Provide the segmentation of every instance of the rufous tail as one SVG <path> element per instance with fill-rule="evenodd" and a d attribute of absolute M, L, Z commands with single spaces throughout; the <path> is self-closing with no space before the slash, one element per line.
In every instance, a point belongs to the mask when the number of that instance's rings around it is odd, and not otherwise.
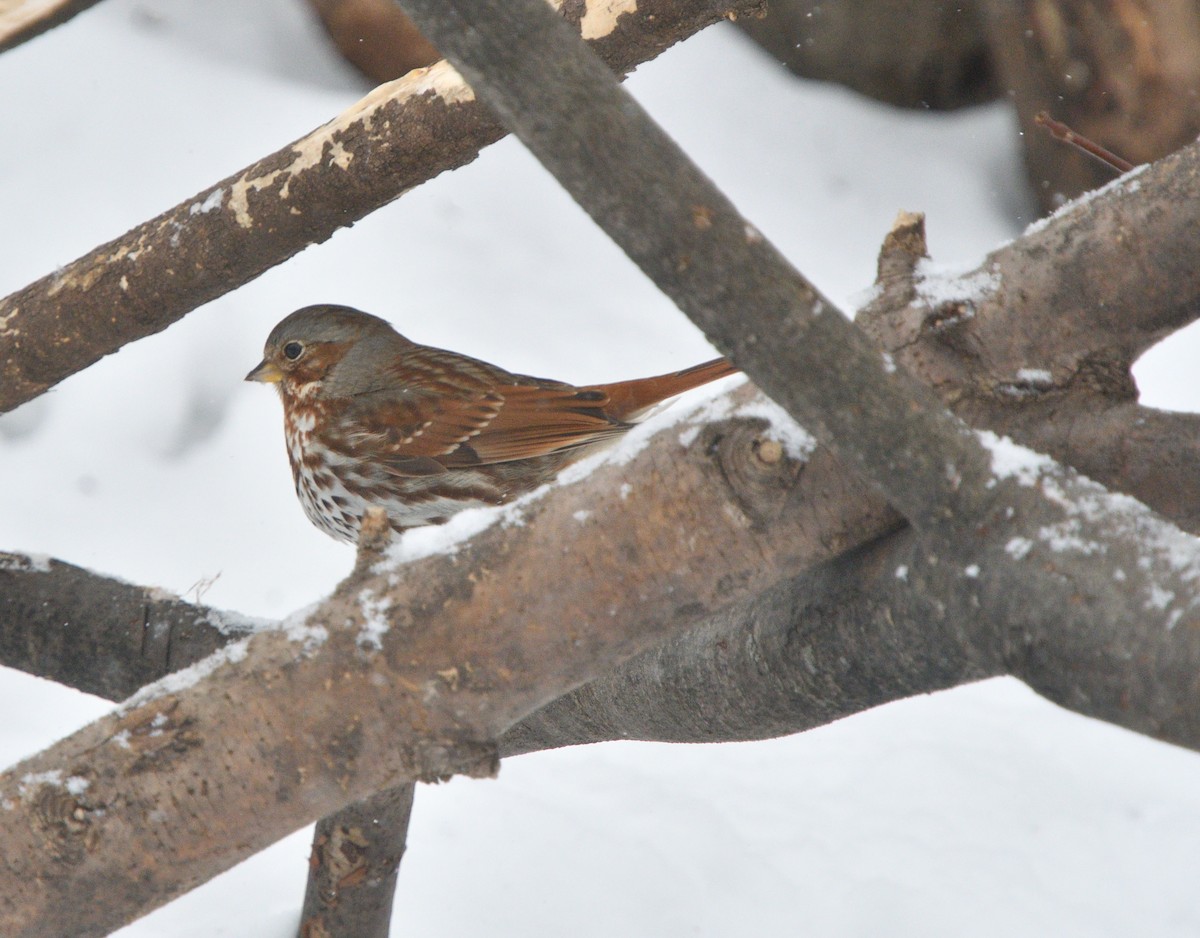
<path fill-rule="evenodd" d="M 608 415 L 622 421 L 635 421 L 647 411 L 662 401 L 721 378 L 738 373 L 739 369 L 726 359 L 718 358 L 675 373 L 596 386 L 609 396 L 609 403 L 605 410 Z"/>

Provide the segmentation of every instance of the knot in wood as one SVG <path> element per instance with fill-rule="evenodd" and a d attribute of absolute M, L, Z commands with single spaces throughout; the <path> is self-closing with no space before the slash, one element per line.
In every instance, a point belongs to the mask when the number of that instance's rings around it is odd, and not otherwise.
<path fill-rule="evenodd" d="M 737 506 L 750 524 L 760 525 L 776 517 L 793 490 L 804 467 L 804 462 L 789 456 L 782 443 L 771 435 L 769 426 L 765 420 L 755 418 L 730 421 L 712 425 L 705 431 L 709 436 L 707 450 L 712 453 Z"/>
<path fill-rule="evenodd" d="M 79 864 L 94 847 L 99 834 L 94 825 L 92 810 L 69 791 L 57 784 L 47 783 L 39 786 L 33 797 L 33 812 L 37 826 L 44 837 L 47 850 L 61 863 Z"/>

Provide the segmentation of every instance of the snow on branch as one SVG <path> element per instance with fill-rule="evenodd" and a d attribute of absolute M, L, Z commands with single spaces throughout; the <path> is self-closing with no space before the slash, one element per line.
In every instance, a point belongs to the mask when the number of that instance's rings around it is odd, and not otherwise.
<path fill-rule="evenodd" d="M 760 386 L 875 484 L 921 533 L 918 549 L 931 567 L 953 557 L 959 589 L 985 625 L 976 639 L 1040 677 L 1029 662 L 1039 634 L 1053 637 L 1063 654 L 1092 666 L 1078 699 L 1065 690 L 1063 702 L 1085 701 L 1108 718 L 1192 745 L 1200 738 L 1200 715 L 1191 678 L 1156 687 L 1134 680 L 1129 668 L 1114 670 L 1105 652 L 1123 637 L 1134 661 L 1172 661 L 1172 674 L 1191 675 L 1200 667 L 1200 606 L 1197 597 L 1200 545 L 1126 496 L 1115 496 L 1047 459 L 1007 443 L 1002 451 L 1027 453 L 1028 473 L 1010 472 L 997 439 L 973 435 L 835 310 L 763 240 L 582 47 L 536 0 L 406 0 L 417 25 L 468 75 L 474 87 L 603 228 Z M 572 79 L 550 87 L 540 69 Z M 1155 716 L 1165 704 L 1172 716 L 1165 722 Z M 1104 634 L 1100 649 L 1088 639 Z"/>

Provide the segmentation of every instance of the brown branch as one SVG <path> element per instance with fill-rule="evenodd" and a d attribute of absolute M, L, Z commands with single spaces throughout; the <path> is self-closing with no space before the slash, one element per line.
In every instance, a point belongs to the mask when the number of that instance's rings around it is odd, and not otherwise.
<path fill-rule="evenodd" d="M 831 447 L 878 487 L 923 536 L 918 548 L 929 565 L 945 562 L 956 568 L 958 593 L 980 615 L 963 629 L 964 639 L 1016 663 L 1042 691 L 1111 721 L 1193 746 L 1200 746 L 1200 709 L 1189 670 L 1200 667 L 1200 633 L 1185 636 L 1183 624 L 1200 622 L 1194 583 L 1200 576 L 1200 552 L 1189 538 L 1128 498 L 1111 496 L 1098 486 L 1006 441 L 967 432 L 885 353 L 827 305 L 815 290 L 772 249 L 621 88 L 607 71 L 538 0 L 405 0 L 414 21 L 468 76 L 476 90 L 628 255 L 774 399 L 826 437 Z M 1040 635 L 1056 639 L 1039 660 L 1082 663 L 1084 676 L 1054 684 L 1032 659 Z M 1155 686 L 1131 662 L 1170 662 L 1164 683 Z M 567 77 L 562 85 L 550 86 L 546 74 Z"/>
<path fill-rule="evenodd" d="M 1142 171 L 1136 187 L 1118 185 L 1091 199 L 1085 211 L 1068 211 L 996 251 L 976 269 L 939 286 L 939 300 L 923 296 L 921 260 L 927 252 L 922 219 L 913 216 L 891 234 L 881 254 L 879 298 L 856 319 L 975 425 L 1006 433 L 1112 487 L 1132 494 L 1192 532 L 1200 530 L 1196 417 L 1162 413 L 1131 404 L 1128 365 L 1136 351 L 1190 319 L 1200 304 L 1200 274 L 1187 253 L 1184 228 L 1197 222 L 1187 207 L 1200 204 L 1198 150 L 1195 146 Z M 175 652 L 172 665 L 152 669 L 122 659 L 140 655 L 140 637 L 125 650 L 100 651 L 107 643 L 100 633 L 119 633 L 139 615 L 141 592 L 130 586 L 134 613 L 108 601 L 110 581 L 100 579 L 86 591 L 74 583 L 20 586 L 11 563 L 1 611 L 0 662 L 117 699 L 184 663 L 185 635 L 160 640 Z M 813 518 L 804 522 L 805 529 L 820 532 L 823 518 L 836 517 L 863 497 L 860 489 L 851 486 L 842 497 L 827 492 L 813 503 Z M 51 608 L 55 617 L 96 634 L 79 634 L 75 670 L 47 640 L 67 641 L 44 617 Z M 1063 361 L 1048 382 L 1017 378 L 1020 370 Z M 98 681 L 96 661 L 124 676 L 106 689 Z M 1115 363 L 1105 350 L 1127 348 Z M 991 278 L 1004 288 L 977 289 Z"/>
<path fill-rule="evenodd" d="M 1058 208 L 1065 200 L 1108 183 L 1112 170 L 1100 166 L 1090 155 L 1066 149 L 1035 126 L 1035 114 L 1049 110 L 1083 135 L 1136 164 L 1153 162 L 1194 141 L 1200 131 L 1200 109 L 1194 95 L 1200 79 L 1200 23 L 1191 4 L 1174 2 L 1094 4 L 1091 0 L 1055 0 L 1015 3 L 1008 0 L 983 0 L 979 3 L 1002 88 L 1007 88 L 1023 131 L 1021 138 L 1032 193 L 1045 213 Z"/>
<path fill-rule="evenodd" d="M 919 256 L 898 262 L 898 272 L 880 279 L 881 294 L 870 317 L 872 333 L 886 348 L 905 351 L 905 358 L 944 398 L 987 409 L 1020 404 L 1040 395 L 1087 389 L 1114 402 L 1131 400 L 1136 393 L 1129 369 L 1138 356 L 1171 333 L 1194 321 L 1200 310 L 1200 271 L 1191 256 L 1189 231 L 1200 225 L 1200 145 L 1193 144 L 1110 184 L 1104 191 L 1061 210 L 1054 218 L 1031 227 L 1023 236 L 991 252 L 978 267 L 955 278 L 939 278 L 919 263 Z M 1017 371 L 1036 377 L 1033 389 Z M 959 412 L 974 422 L 970 409 Z"/>
<path fill-rule="evenodd" d="M 298 659 L 286 636 L 256 635 L 239 667 L 217 667 L 200 686 L 132 706 L 17 768 L 5 778 L 0 831 L 15 858 L 0 885 L 0 906 L 18 935 L 41 927 L 51 907 L 66 931 L 90 933 L 135 907 L 144 909 L 314 813 L 421 773 L 487 767 L 486 740 L 543 702 L 679 630 L 670 626 L 752 594 L 800 560 L 785 510 L 748 532 L 733 526 L 712 531 L 713 520 L 738 516 L 735 500 L 717 512 L 635 491 L 624 505 L 608 505 L 588 533 L 594 549 L 569 557 L 572 587 L 589 597 L 561 622 L 562 595 L 545 591 L 543 577 L 552 577 L 579 509 L 562 495 L 530 509 L 525 528 L 489 532 L 454 557 L 415 564 L 398 584 L 383 570 L 374 580 L 349 582 L 315 620 L 330 632 L 327 644 Z M 832 427 L 862 429 L 868 442 L 842 443 L 877 480 L 914 506 L 927 531 L 906 556 L 921 579 L 953 577 L 954 607 L 975 613 L 948 626 L 981 661 L 1003 662 L 1040 682 L 1066 671 L 1070 682 L 1043 685 L 1067 702 L 1121 723 L 1197 746 L 1194 676 L 1200 660 L 1186 549 L 1155 519 L 1047 465 L 1026 466 L 1027 474 L 975 475 L 968 436 L 938 435 L 946 420 L 917 421 L 901 460 L 919 443 L 940 457 L 943 480 L 920 490 L 931 463 L 891 466 L 901 480 L 879 478 L 886 466 L 863 448 L 879 444 L 879 424 L 922 397 L 888 385 L 893 363 L 819 313 L 816 345 L 825 360 L 814 368 L 802 341 L 815 336 L 792 321 L 814 309 L 811 291 L 799 290 L 809 309 L 796 302 L 796 278 L 763 249 L 754 269 L 717 264 L 733 281 L 727 293 L 685 278 L 679 294 L 698 289 L 708 324 L 731 302 L 749 334 L 733 339 L 748 367 L 779 382 L 785 367 L 798 387 L 781 386 L 783 399 L 797 410 L 828 405 Z M 688 187 L 699 184 L 686 165 L 672 159 L 659 181 L 730 261 L 757 235 L 731 223 L 720 198 L 690 201 Z M 683 252 L 635 205 L 627 217 L 645 225 L 635 256 L 660 254 L 707 269 L 706 238 L 685 237 L 695 254 Z M 866 374 L 863 397 L 849 407 L 835 337 Z M 924 501 L 947 494 L 946 479 L 961 488 L 954 523 L 940 524 Z M 182 801 L 188 824 L 149 832 L 138 822 Z M 772 281 L 760 295 L 789 302 L 757 305 L 737 294 L 742 273 Z M 1130 669 L 1145 661 L 1163 664 L 1161 686 L 1130 680 Z M 387 629 L 375 654 L 361 627 L 379 617 L 385 597 Z M 691 461 L 670 460 L 656 468 L 665 482 L 697 471 Z M 268 785 L 246 791 L 244 765 L 266 761 Z M 168 872 L 149 857 L 165 841 L 182 860 Z M 573 96 L 577 107 L 589 108 L 598 79 L 593 71 Z M 824 399 L 796 375 L 837 384 L 834 400 Z M 697 584 L 683 578 L 693 565 L 712 579 Z M 528 8 L 520 25 L 536 24 L 543 11 Z M 678 530 L 711 535 L 680 544 Z M 562 60 L 534 56 L 530 60 L 554 67 Z M 88 898 L 69 908 L 60 895 Z M 634 114 L 626 102 L 609 116 Z M 876 572 L 903 581 L 895 567 Z M 647 165 L 631 147 L 633 166 Z M 1103 544 L 1099 559 L 1086 546 Z"/>
<path fill-rule="evenodd" d="M 309 0 L 309 5 L 315 10 L 340 53 L 366 76 L 376 82 L 390 81 L 414 69 L 431 65 L 440 59 L 441 55 L 421 34 L 393 0 Z"/>
<path fill-rule="evenodd" d="M 757 522 L 744 511 L 746 480 L 722 468 L 720 427 L 703 430 L 690 449 L 681 450 L 675 428 L 638 456 L 640 467 L 612 466 L 527 508 L 523 526 L 490 529 L 450 556 L 438 556 L 407 566 L 401 579 L 387 570 L 348 583 L 307 622 L 307 632 L 257 634 L 236 651 L 237 664 L 216 666 L 198 685 L 124 707 L 0 778 L 4 876 L 0 876 L 0 932 L 14 936 L 33 933 L 97 934 L 171 898 L 304 824 L 378 790 L 422 777 L 489 768 L 487 742 L 518 717 L 738 597 L 751 595 L 786 571 L 803 569 L 823 547 L 796 537 L 801 494 L 809 485 L 838 485 L 834 466 L 810 476 L 785 459 L 764 465 L 760 473 L 798 482 L 772 507 L 770 524 Z M 546 589 L 547 582 L 568 583 L 579 602 L 564 619 L 562 592 Z M 78 778 L 69 804 L 54 780 Z M 166 866 L 158 858 L 165 843 L 178 860 Z M 675 485 L 697 497 L 662 498 Z M 732 434 L 738 447 L 751 448 L 753 435 Z M 368 619 L 388 629 L 380 634 L 364 630 Z M 89 901 L 62 902 L 62 889 Z M 311 641 L 318 626 L 329 634 L 323 643 Z M 628 478 L 653 480 L 622 490 Z"/>
<path fill-rule="evenodd" d="M 94 6 L 99 0 L 32 0 L 19 0 L 14 4 L 6 4 L 6 8 L 0 14 L 0 54 L 40 35 Z"/>
<path fill-rule="evenodd" d="M 232 290 L 438 174 L 471 161 L 480 149 L 505 133 L 450 68 L 440 64 L 381 87 L 330 123 L 10 296 L 0 300 L 0 413 L 6 412 L 131 341 L 158 332 L 198 306 Z M 571 5 L 570 23 L 584 26 L 592 44 L 614 70 L 625 72 L 735 9 L 746 9 L 750 3 L 739 0 L 646 0 L 606 29 L 596 29 L 597 13 L 609 7 L 597 0 L 588 5 Z"/>
<path fill-rule="evenodd" d="M 945 109 L 969 106 L 999 97 L 1003 90 L 996 79 L 976 2 L 966 0 L 954 3 L 931 3 L 926 0 L 857 0 L 853 3 L 829 3 L 824 0 L 771 0 L 764 18 L 739 18 L 738 25 L 776 60 L 801 77 L 836 82 L 863 94 L 900 107 Z"/>
<path fill-rule="evenodd" d="M 1034 117 L 1034 124 L 1045 129 L 1056 139 L 1069 145 L 1090 156 L 1119 173 L 1124 173 L 1134 169 L 1134 164 L 1118 156 L 1089 138 L 1072 130 L 1067 124 L 1052 118 L 1048 112 L 1040 111 Z"/>
<path fill-rule="evenodd" d="M 405 852 L 407 829 L 413 803 L 415 787 L 412 783 L 385 790 L 319 821 L 314 834 L 309 876 L 298 935 L 303 938 L 387 938 L 400 862 Z"/>

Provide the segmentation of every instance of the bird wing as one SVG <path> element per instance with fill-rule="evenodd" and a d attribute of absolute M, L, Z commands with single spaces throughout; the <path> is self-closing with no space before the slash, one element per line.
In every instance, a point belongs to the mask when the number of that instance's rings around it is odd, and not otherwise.
<path fill-rule="evenodd" d="M 481 388 L 457 388 L 452 395 L 444 387 L 435 391 L 413 388 L 385 389 L 349 399 L 324 443 L 342 453 L 369 461 L 398 476 L 427 475 L 450 469 L 531 458 L 596 442 L 626 431 L 628 424 L 611 420 L 602 412 L 608 398 L 601 392 L 546 382 Z"/>
<path fill-rule="evenodd" d="M 630 428 L 628 424 L 610 419 L 602 410 L 609 401 L 605 393 L 592 389 L 581 390 L 568 385 L 538 383 L 513 385 L 494 389 L 504 403 L 490 422 L 443 460 L 447 466 L 461 466 L 510 461 L 536 457 L 597 442 L 621 434 Z"/>

